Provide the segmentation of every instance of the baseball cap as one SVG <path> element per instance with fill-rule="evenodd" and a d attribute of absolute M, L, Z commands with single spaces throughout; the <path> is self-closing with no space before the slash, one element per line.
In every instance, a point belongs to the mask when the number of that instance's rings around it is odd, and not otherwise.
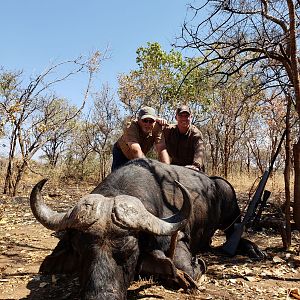
<path fill-rule="evenodd" d="M 190 108 L 186 105 L 181 105 L 181 106 L 177 108 L 176 113 L 176 115 L 181 113 L 186 112 L 189 114 L 191 114 L 191 112 Z"/>
<path fill-rule="evenodd" d="M 152 107 L 151 107 L 145 106 L 147 107 L 143 107 L 139 110 L 138 117 L 139 119 L 152 118 L 150 119 L 156 120 L 157 118 L 155 111 Z"/>

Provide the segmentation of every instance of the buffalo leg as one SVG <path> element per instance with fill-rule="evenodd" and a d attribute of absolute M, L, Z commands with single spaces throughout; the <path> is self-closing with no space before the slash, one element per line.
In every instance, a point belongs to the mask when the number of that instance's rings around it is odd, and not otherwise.
<path fill-rule="evenodd" d="M 175 254 L 174 261 L 176 268 L 181 270 L 185 272 L 187 274 L 194 280 L 198 280 L 206 271 L 206 267 L 205 263 L 202 259 L 194 257 L 192 257 L 192 255 L 184 242 L 180 241 L 178 241 Z"/>

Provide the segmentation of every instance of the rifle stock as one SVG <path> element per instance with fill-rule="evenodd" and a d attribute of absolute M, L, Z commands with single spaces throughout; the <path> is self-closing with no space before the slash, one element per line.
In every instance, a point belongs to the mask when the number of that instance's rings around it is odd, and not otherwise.
<path fill-rule="evenodd" d="M 233 256 L 236 252 L 238 246 L 246 225 L 251 219 L 261 199 L 262 194 L 268 179 L 269 175 L 269 171 L 265 171 L 261 180 L 251 201 L 249 205 L 245 215 L 242 221 L 242 222 L 234 224 L 234 229 L 232 234 L 231 235 L 224 244 L 222 248 L 225 252 L 231 256 Z"/>
<path fill-rule="evenodd" d="M 244 231 L 245 224 L 241 223 L 235 223 L 234 226 L 234 230 L 232 234 L 228 240 L 223 244 L 222 248 L 228 255 L 233 256 L 235 255 L 237 249 L 240 242 L 241 237 Z"/>
<path fill-rule="evenodd" d="M 234 223 L 233 231 L 230 237 L 227 239 L 222 248 L 226 253 L 232 256 L 235 255 L 238 246 L 246 225 L 248 223 L 254 218 L 255 212 L 263 194 L 269 176 L 272 171 L 274 163 L 280 151 L 280 149 L 286 133 L 286 130 L 284 130 L 281 139 L 269 166 L 268 170 L 265 171 L 261 179 L 253 197 L 249 204 L 245 215 L 241 223 Z"/>
<path fill-rule="evenodd" d="M 249 205 L 245 215 L 243 219 L 243 223 L 248 223 L 251 219 L 261 199 L 261 197 L 265 188 L 267 181 L 269 177 L 270 173 L 269 171 L 265 171 L 261 179 L 253 197 Z"/>

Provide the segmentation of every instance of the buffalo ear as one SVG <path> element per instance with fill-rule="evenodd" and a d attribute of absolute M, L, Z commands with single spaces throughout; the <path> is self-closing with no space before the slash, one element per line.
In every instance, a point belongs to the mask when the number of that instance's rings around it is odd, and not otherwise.
<path fill-rule="evenodd" d="M 65 274 L 75 273 L 78 272 L 79 262 L 79 258 L 77 254 L 74 250 L 71 243 L 68 233 L 66 233 L 54 249 L 52 253 L 45 258 L 40 267 L 39 272 L 46 274 L 56 274 L 60 273 Z"/>

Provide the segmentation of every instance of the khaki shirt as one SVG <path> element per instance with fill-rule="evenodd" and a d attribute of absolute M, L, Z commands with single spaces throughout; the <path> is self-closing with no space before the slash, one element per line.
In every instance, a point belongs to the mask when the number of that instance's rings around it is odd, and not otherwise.
<path fill-rule="evenodd" d="M 125 128 L 122 136 L 118 139 L 117 143 L 118 147 L 122 150 L 123 154 L 129 159 L 133 159 L 133 157 L 129 147 L 128 143 L 137 143 L 140 145 L 141 149 L 145 155 L 150 151 L 154 143 L 157 144 L 161 141 L 162 135 L 162 130 L 161 126 L 157 122 L 154 126 L 153 131 L 149 134 L 145 134 L 141 129 L 139 125 L 137 120 L 133 120 L 127 124 Z"/>
<path fill-rule="evenodd" d="M 204 147 L 203 138 L 202 134 L 198 128 L 193 125 L 191 125 L 189 129 L 185 134 L 181 134 L 178 129 L 177 125 L 167 125 L 163 130 L 164 137 L 167 150 L 169 155 L 171 159 L 171 164 L 179 165 L 183 166 L 188 165 L 194 165 L 203 168 L 204 164 Z"/>

